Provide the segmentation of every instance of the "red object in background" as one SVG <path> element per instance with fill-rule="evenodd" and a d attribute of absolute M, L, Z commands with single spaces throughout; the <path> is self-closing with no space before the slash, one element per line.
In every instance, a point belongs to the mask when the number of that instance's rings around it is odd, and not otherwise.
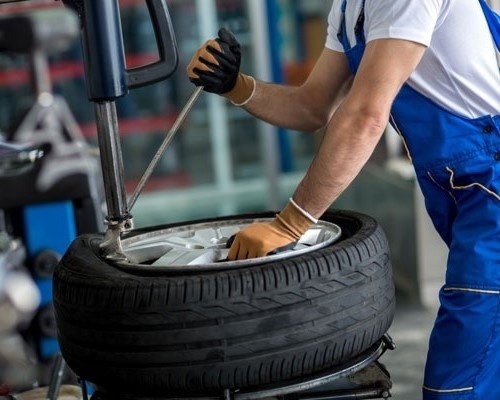
<path fill-rule="evenodd" d="M 9 387 L 6 385 L 2 383 L 0 383 L 0 396 L 5 396 L 9 395 L 10 391 Z"/>

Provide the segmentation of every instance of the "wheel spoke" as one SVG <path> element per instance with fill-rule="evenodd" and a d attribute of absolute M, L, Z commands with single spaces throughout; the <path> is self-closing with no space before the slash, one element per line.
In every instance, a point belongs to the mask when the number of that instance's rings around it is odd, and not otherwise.
<path fill-rule="evenodd" d="M 194 250 L 187 252 L 181 249 L 172 249 L 166 253 L 152 264 L 154 266 L 174 266 L 189 265 L 204 264 L 213 263 L 217 261 L 217 257 L 221 255 L 220 251 L 213 249 L 206 249 Z"/>

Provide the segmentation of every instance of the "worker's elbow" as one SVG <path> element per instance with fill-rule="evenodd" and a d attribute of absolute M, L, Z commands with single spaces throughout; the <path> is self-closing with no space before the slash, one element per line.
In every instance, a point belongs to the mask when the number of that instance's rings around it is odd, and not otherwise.
<path fill-rule="evenodd" d="M 377 139 L 381 136 L 385 129 L 387 125 L 388 121 L 388 116 L 383 113 L 367 113 L 362 115 L 361 120 L 361 129 L 367 136 L 373 137 Z"/>
<path fill-rule="evenodd" d="M 367 106 L 359 108 L 358 107 L 352 108 L 347 105 L 346 107 L 342 107 L 341 112 L 342 116 L 341 120 L 348 126 L 355 127 L 355 130 L 368 139 L 371 138 L 377 140 L 381 137 L 388 123 L 389 113 L 385 109 L 368 104 Z"/>

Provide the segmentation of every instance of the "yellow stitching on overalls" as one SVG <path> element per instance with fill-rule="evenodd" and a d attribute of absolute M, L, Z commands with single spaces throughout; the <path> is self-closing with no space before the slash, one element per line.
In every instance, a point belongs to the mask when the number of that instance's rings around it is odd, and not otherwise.
<path fill-rule="evenodd" d="M 454 195 L 449 191 L 437 182 L 429 171 L 427 171 L 427 174 L 434 184 L 444 191 L 445 192 L 452 198 L 455 203 L 456 205 L 457 203 L 457 201 Z"/>
<path fill-rule="evenodd" d="M 455 389 L 444 390 L 434 389 L 424 386 L 423 387 L 424 389 L 431 392 L 440 393 L 456 393 L 461 392 L 470 391 L 474 390 L 474 387 L 470 387 Z"/>
<path fill-rule="evenodd" d="M 403 143 L 405 150 L 410 161 L 410 162 L 414 163 L 413 162 L 410 152 L 403 135 L 391 113 L 390 115 L 390 120 L 392 125 L 400 137 Z"/>
<path fill-rule="evenodd" d="M 456 190 L 460 190 L 469 189 L 475 186 L 476 186 L 482 189 L 495 198 L 500 201 L 500 195 L 494 192 L 483 185 L 479 183 L 475 182 L 468 185 L 462 186 L 456 186 L 453 181 L 454 179 L 454 172 L 450 167 L 446 167 L 446 169 L 450 174 L 450 178 L 449 182 L 451 187 Z"/>

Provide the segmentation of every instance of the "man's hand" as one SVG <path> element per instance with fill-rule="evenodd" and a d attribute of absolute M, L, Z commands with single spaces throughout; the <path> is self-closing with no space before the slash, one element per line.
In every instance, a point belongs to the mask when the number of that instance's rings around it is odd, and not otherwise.
<path fill-rule="evenodd" d="M 240 45 L 232 33 L 223 28 L 218 31 L 218 38 L 206 41 L 195 53 L 187 67 L 187 73 L 191 82 L 198 86 L 203 86 L 205 91 L 222 95 L 237 105 L 240 105 L 249 100 L 253 93 L 255 84 L 255 80 L 250 76 L 240 73 L 241 55 Z"/>
<path fill-rule="evenodd" d="M 268 223 L 255 223 L 240 231 L 236 236 L 230 248 L 228 256 L 229 260 L 247 259 L 265 256 L 274 251 L 283 249 L 297 242 L 300 238 L 316 221 L 291 200 L 282 211 L 278 214 L 274 220 Z"/>

